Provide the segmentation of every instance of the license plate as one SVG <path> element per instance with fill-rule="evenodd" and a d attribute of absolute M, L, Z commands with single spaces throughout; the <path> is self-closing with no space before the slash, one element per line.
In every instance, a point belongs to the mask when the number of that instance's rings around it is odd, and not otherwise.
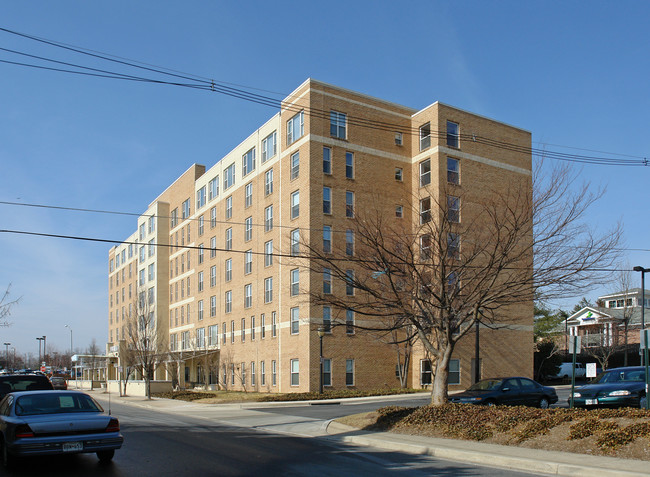
<path fill-rule="evenodd" d="M 585 401 L 585 405 L 596 405 L 598 404 L 598 400 L 596 399 L 586 399 Z"/>
<path fill-rule="evenodd" d="M 81 442 L 70 442 L 68 443 L 63 443 L 62 448 L 63 452 L 70 452 L 79 451 L 83 450 L 83 443 Z"/>

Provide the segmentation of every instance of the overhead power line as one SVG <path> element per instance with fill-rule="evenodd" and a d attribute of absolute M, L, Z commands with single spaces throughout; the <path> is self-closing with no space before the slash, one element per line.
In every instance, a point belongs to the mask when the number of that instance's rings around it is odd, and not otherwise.
<path fill-rule="evenodd" d="M 3 63 L 65 73 L 80 75 L 183 87 L 214 92 L 273 108 L 286 110 L 294 112 L 303 111 L 312 118 L 325 119 L 330 118 L 330 111 L 296 104 L 246 90 L 266 91 L 249 87 L 231 87 L 232 83 L 218 82 L 199 76 L 143 63 L 72 46 L 3 28 L 0 28 L 4 32 L 72 52 L 121 65 L 191 82 L 168 81 L 95 68 L 2 48 L 6 52 L 79 69 L 80 71 L 5 60 L 0 60 Z M 498 149 L 576 163 L 615 166 L 649 166 L 648 158 L 623 159 L 619 153 L 612 157 L 575 154 L 530 147 L 468 133 L 463 133 L 457 136 L 461 141 L 469 141 Z M 384 131 L 398 132 L 409 135 L 420 135 L 420 129 L 408 126 L 347 115 L 348 125 Z M 430 134 L 438 138 L 446 138 L 447 131 L 431 131 Z"/>

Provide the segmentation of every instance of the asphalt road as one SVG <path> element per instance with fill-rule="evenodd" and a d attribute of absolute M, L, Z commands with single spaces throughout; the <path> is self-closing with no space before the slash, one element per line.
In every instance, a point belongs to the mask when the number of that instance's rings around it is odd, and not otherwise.
<path fill-rule="evenodd" d="M 259 412 L 248 412 L 248 420 L 238 420 L 236 413 L 229 417 L 222 410 L 177 414 L 164 413 L 155 410 L 113 403 L 111 412 L 120 419 L 125 440 L 123 448 L 117 452 L 113 462 L 103 467 L 93 455 L 67 456 L 63 458 L 33 458 L 20 462 L 19 467 L 11 472 L 0 472 L 4 475 L 40 476 L 162 476 L 211 475 L 238 476 L 247 475 L 282 476 L 318 476 L 369 475 L 376 476 L 399 475 L 418 476 L 430 475 L 449 476 L 523 477 L 532 475 L 441 460 L 428 457 L 343 444 L 334 437 L 300 437 L 286 432 L 270 432 L 276 421 L 280 423 L 278 429 L 288 429 L 287 425 L 313 422 L 295 410 L 290 413 L 292 417 L 280 416 L 272 412 L 280 408 L 265 409 Z M 301 409 L 317 409 L 326 414 L 348 406 L 312 406 Z M 258 428 L 251 427 L 257 422 L 261 423 Z"/>

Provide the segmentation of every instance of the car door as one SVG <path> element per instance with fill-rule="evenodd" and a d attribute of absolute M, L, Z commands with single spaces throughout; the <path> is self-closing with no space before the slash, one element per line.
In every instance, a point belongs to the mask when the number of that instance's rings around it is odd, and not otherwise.
<path fill-rule="evenodd" d="M 543 388 L 533 381 L 529 379 L 525 378 L 519 378 L 521 388 L 520 399 L 520 403 L 523 405 L 533 406 L 537 406 L 539 402 L 543 395 Z"/>
<path fill-rule="evenodd" d="M 517 378 L 509 378 L 505 379 L 501 388 L 501 393 L 499 398 L 500 404 L 511 405 L 515 405 L 519 404 L 520 398 L 520 386 Z"/>

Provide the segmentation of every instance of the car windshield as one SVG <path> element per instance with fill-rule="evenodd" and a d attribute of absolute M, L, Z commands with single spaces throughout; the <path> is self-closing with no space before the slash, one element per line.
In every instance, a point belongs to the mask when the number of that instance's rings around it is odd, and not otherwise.
<path fill-rule="evenodd" d="M 599 383 L 608 383 L 631 382 L 644 382 L 644 374 L 642 370 L 634 370 L 622 371 L 614 370 L 603 373 L 597 381 Z"/>
<path fill-rule="evenodd" d="M 481 391 L 494 390 L 498 389 L 501 385 L 503 381 L 500 379 L 489 379 L 487 380 L 483 380 L 476 383 L 469 387 L 467 391 Z"/>
<path fill-rule="evenodd" d="M 16 402 L 15 407 L 16 415 L 34 415 L 85 412 L 102 412 L 102 409 L 91 397 L 84 394 L 55 394 L 52 392 L 48 393 L 31 394 L 19 397 Z"/>

